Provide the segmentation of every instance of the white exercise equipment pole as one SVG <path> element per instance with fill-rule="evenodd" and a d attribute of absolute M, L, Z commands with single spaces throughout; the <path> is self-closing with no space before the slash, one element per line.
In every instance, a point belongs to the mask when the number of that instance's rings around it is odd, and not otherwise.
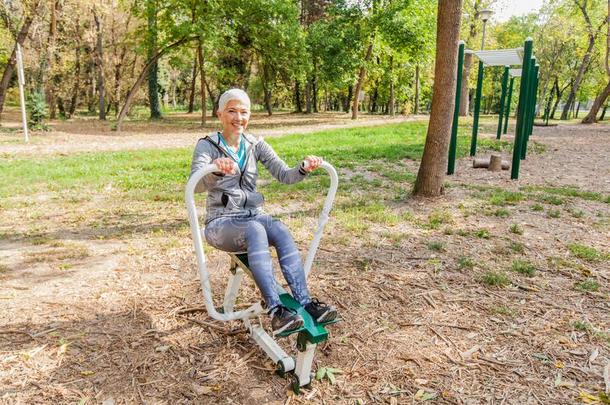
<path fill-rule="evenodd" d="M 20 101 L 22 116 L 22 120 L 24 132 L 25 142 L 29 142 L 29 137 L 27 123 L 26 109 L 24 93 L 24 87 L 25 83 L 23 67 L 23 61 L 22 57 L 21 46 L 17 42 L 16 54 L 16 58 L 18 78 L 19 91 L 20 97 Z"/>

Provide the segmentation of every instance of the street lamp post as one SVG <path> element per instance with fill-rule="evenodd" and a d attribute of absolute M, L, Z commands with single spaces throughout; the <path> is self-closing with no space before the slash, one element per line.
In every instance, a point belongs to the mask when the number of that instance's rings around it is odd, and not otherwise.
<path fill-rule="evenodd" d="M 481 50 L 485 49 L 484 48 L 486 32 L 486 24 L 493 14 L 493 11 L 488 9 L 483 9 L 485 10 L 481 10 L 476 13 L 475 17 L 480 19 L 483 23 L 482 35 L 482 39 Z"/>

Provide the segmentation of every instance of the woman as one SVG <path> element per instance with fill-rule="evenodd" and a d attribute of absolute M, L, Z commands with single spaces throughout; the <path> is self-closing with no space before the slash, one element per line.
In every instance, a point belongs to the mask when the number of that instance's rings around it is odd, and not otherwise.
<path fill-rule="evenodd" d="M 212 163 L 218 167 L 218 171 L 203 178 L 196 188 L 196 192 L 207 191 L 205 236 L 208 243 L 218 249 L 230 252 L 247 251 L 249 266 L 256 284 L 261 291 L 269 313 L 272 317 L 272 328 L 276 334 L 301 327 L 304 321 L 296 312 L 282 305 L 275 284 L 269 246 L 275 246 L 283 274 L 295 298 L 313 318 L 320 322 L 327 322 L 336 318 L 337 312 L 335 308 L 316 299 L 310 298 L 302 262 L 296 245 L 287 227 L 278 220 L 263 213 L 264 197 L 255 189 L 258 175 L 257 162 L 261 162 L 278 181 L 288 184 L 296 183 L 304 179 L 309 172 L 319 167 L 323 159 L 309 155 L 296 167 L 291 169 L 276 155 L 270 145 L 260 138 L 245 133 L 250 116 L 250 100 L 247 94 L 239 89 L 231 89 L 222 94 L 219 100 L 218 117 L 222 126 L 222 132 L 217 132 L 199 140 L 195 149 L 191 169 L 191 175 L 203 166 Z"/>

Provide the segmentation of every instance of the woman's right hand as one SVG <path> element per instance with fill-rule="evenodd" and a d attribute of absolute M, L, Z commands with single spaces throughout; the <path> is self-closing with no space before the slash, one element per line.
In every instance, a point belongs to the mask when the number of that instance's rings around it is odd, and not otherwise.
<path fill-rule="evenodd" d="M 235 172 L 235 162 L 230 158 L 218 158 L 211 163 L 215 164 L 218 168 L 221 173 L 225 174 L 234 174 Z"/>

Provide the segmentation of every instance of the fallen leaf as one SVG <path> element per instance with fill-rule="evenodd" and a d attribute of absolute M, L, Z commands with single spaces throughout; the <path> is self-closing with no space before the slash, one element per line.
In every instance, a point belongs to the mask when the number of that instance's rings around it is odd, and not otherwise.
<path fill-rule="evenodd" d="M 204 386 L 196 384 L 193 383 L 192 386 L 194 392 L 199 395 L 207 395 L 211 393 L 212 393 L 213 389 L 212 388 L 208 386 Z"/>
<path fill-rule="evenodd" d="M 171 347 L 170 345 L 163 345 L 155 348 L 155 351 L 158 352 L 164 352 L 168 351 Z"/>

